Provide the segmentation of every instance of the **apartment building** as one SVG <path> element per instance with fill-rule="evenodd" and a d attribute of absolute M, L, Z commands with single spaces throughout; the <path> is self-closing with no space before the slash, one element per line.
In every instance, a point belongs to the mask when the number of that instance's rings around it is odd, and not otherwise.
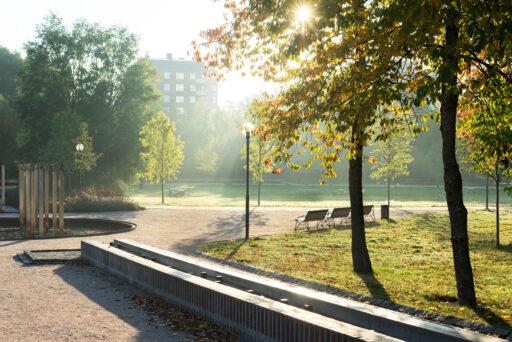
<path fill-rule="evenodd" d="M 152 59 L 153 65 L 158 72 L 159 76 L 158 88 L 163 95 L 162 99 L 164 111 L 171 117 L 178 120 L 185 117 L 199 103 L 206 106 L 217 106 L 217 97 L 218 84 L 216 80 L 210 80 L 205 78 L 203 74 L 204 69 L 204 65 L 190 60 L 180 59 L 173 59 L 172 54 L 167 54 L 166 59 Z"/>

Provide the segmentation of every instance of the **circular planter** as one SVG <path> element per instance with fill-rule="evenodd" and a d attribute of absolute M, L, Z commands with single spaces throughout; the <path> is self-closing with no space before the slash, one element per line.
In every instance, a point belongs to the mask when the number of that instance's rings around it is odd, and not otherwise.
<path fill-rule="evenodd" d="M 50 227 L 42 237 L 27 235 L 19 226 L 19 218 L 12 218 L 0 217 L 0 241 L 10 240 L 31 239 L 47 239 L 56 238 L 77 237 L 101 235 L 114 234 L 126 232 L 136 229 L 136 224 L 128 222 L 122 221 L 104 219 L 88 218 L 65 218 L 65 224 L 64 231 L 61 233 L 57 228 L 55 231 Z M 37 227 L 35 229 L 37 233 Z"/>

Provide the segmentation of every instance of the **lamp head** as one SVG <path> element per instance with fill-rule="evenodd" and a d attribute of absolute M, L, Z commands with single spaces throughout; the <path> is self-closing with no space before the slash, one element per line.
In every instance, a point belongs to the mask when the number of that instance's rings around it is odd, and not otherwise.
<path fill-rule="evenodd" d="M 80 143 L 76 145 L 76 151 L 79 151 L 80 152 L 84 150 L 84 145 Z"/>
<path fill-rule="evenodd" d="M 247 122 L 243 124 L 241 130 L 242 134 L 247 135 L 251 135 L 251 134 L 255 127 L 254 126 L 251 122 Z"/>

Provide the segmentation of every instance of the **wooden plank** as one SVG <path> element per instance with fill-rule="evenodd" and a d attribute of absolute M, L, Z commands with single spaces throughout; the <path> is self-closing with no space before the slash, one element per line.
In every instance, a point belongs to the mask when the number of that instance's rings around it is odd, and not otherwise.
<path fill-rule="evenodd" d="M 40 166 L 39 165 L 36 171 L 37 171 L 38 194 L 38 199 L 37 197 L 38 202 L 37 207 L 38 205 L 38 237 L 40 238 L 44 237 L 44 168 Z"/>
<path fill-rule="evenodd" d="M 18 194 L 19 204 L 19 212 L 20 228 L 24 229 L 25 227 L 25 199 L 24 201 L 25 195 L 25 179 L 24 170 L 22 165 L 19 166 L 18 175 L 18 188 L 19 196 Z"/>
<path fill-rule="evenodd" d="M 64 186 L 65 180 L 64 173 L 62 169 L 60 169 L 59 172 L 59 190 L 58 188 L 59 194 L 59 229 L 62 234 L 64 231 Z"/>
<path fill-rule="evenodd" d="M 31 189 L 30 185 L 31 183 L 30 178 L 31 180 L 30 164 L 26 164 L 25 167 L 24 171 L 25 177 L 25 194 L 24 198 L 25 202 L 25 233 L 30 234 L 30 226 L 31 208 L 30 193 Z"/>
<path fill-rule="evenodd" d="M 57 194 L 58 182 L 57 169 L 54 167 L 52 167 L 52 219 L 52 228 L 54 232 L 56 231 L 57 227 L 57 199 L 58 195 Z"/>
<path fill-rule="evenodd" d="M 30 224 L 29 226 L 31 235 L 35 235 L 35 229 L 37 218 L 37 170 L 35 166 L 32 166 L 30 171 L 31 175 L 30 184 L 30 208 L 31 206 L 30 215 Z"/>
<path fill-rule="evenodd" d="M 44 223 L 45 231 L 48 229 L 49 225 L 49 205 L 50 207 L 49 194 L 50 190 L 49 187 L 50 181 L 49 166 L 45 164 L 44 171 Z"/>
<path fill-rule="evenodd" d="M 5 165 L 2 165 L 1 168 L 1 205 L 4 206 L 6 205 L 5 192 Z"/>

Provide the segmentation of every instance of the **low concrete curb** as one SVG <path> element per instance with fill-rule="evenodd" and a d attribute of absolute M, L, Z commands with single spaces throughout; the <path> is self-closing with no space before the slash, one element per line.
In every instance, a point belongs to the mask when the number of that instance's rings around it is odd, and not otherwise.
<path fill-rule="evenodd" d="M 188 274 L 95 241 L 83 240 L 81 244 L 82 257 L 96 266 L 104 269 L 176 305 L 216 323 L 246 341 L 269 341 L 273 340 L 286 341 L 399 341 L 393 338 L 297 308 Z"/>

